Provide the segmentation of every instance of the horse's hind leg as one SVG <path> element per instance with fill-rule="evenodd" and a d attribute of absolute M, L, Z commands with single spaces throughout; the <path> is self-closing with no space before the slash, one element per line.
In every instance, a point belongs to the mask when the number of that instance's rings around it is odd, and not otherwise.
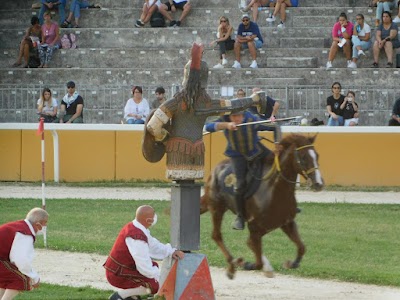
<path fill-rule="evenodd" d="M 228 266 L 227 275 L 229 279 L 233 279 L 235 271 L 235 266 L 233 258 L 223 241 L 221 230 L 222 221 L 223 219 L 223 214 L 226 212 L 221 209 L 222 210 L 215 210 L 211 211 L 213 226 L 212 238 L 216 243 L 223 253 L 225 257 L 228 264 Z"/>
<path fill-rule="evenodd" d="M 297 248 L 297 256 L 295 260 L 296 261 L 290 262 L 292 261 L 287 261 L 284 265 L 285 268 L 298 268 L 303 257 L 305 253 L 305 246 L 300 237 L 297 226 L 296 222 L 293 220 L 287 224 L 281 227 L 281 228 L 292 241 L 296 244 Z"/>

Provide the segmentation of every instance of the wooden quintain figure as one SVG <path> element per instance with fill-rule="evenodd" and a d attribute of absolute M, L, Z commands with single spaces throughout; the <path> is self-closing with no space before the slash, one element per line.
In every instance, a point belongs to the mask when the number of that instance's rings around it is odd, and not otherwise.
<path fill-rule="evenodd" d="M 259 92 L 247 98 L 224 100 L 212 100 L 206 91 L 208 79 L 208 67 L 206 62 L 202 60 L 203 45 L 194 43 L 191 52 L 191 59 L 186 65 L 184 71 L 183 89 L 175 94 L 173 98 L 165 102 L 157 109 L 150 114 L 146 122 L 142 148 L 142 152 L 146 160 L 150 162 L 158 162 L 167 152 L 167 178 L 174 180 L 189 180 L 202 179 L 204 175 L 204 157 L 205 149 L 203 141 L 203 129 L 206 119 L 211 116 L 243 110 L 253 105 L 257 105 L 261 109 L 266 103 L 264 92 Z"/>

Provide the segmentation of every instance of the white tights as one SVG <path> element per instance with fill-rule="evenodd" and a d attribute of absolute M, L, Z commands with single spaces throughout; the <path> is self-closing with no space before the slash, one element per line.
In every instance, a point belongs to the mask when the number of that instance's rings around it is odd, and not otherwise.
<path fill-rule="evenodd" d="M 11 300 L 19 294 L 19 292 L 18 290 L 4 289 L 0 289 L 0 300 Z"/>
<path fill-rule="evenodd" d="M 126 298 L 132 296 L 144 295 L 149 294 L 149 293 L 148 289 L 142 286 L 139 287 L 130 289 L 122 289 L 118 291 L 118 293 L 122 298 Z M 2 298 L 1 300 L 3 300 Z"/>

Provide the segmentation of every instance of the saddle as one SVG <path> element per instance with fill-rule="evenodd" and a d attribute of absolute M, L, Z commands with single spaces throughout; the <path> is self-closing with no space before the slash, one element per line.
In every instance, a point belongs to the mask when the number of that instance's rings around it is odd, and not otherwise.
<path fill-rule="evenodd" d="M 258 189 L 263 179 L 263 173 L 264 167 L 267 167 L 267 173 L 272 166 L 272 161 L 267 160 L 265 157 L 260 157 L 248 162 L 249 164 L 249 170 L 247 174 L 246 181 L 246 185 L 247 187 L 245 195 L 246 199 L 251 197 Z M 228 162 L 220 172 L 218 175 L 218 181 L 219 189 L 221 192 L 229 194 L 233 196 L 235 194 L 236 184 L 236 177 L 233 171 L 232 165 Z"/>

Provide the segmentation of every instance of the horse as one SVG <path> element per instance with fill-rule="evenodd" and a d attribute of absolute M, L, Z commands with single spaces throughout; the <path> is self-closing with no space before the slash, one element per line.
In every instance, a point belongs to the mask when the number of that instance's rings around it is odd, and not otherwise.
<path fill-rule="evenodd" d="M 278 146 L 280 150 L 278 155 L 272 153 L 264 159 L 261 172 L 263 177 L 252 179 L 259 179 L 260 183 L 253 195 L 246 196 L 245 211 L 248 228 L 250 234 L 248 239 L 247 244 L 254 254 L 256 263 L 244 262 L 242 258 L 234 259 L 223 241 L 221 227 L 224 214 L 228 209 L 236 214 L 233 188 L 226 188 L 234 184 L 232 177 L 231 165 L 228 159 L 221 162 L 215 167 L 205 184 L 204 193 L 201 199 L 201 215 L 209 210 L 211 214 L 213 227 L 212 238 L 224 254 L 228 265 L 227 270 L 227 276 L 233 280 L 237 265 L 247 270 L 263 270 L 268 277 L 273 277 L 273 269 L 267 258 L 262 253 L 262 236 L 278 228 L 282 230 L 297 247 L 297 256 L 294 261 L 287 261 L 283 266 L 288 269 L 299 267 L 305 252 L 305 246 L 300 237 L 295 220 L 297 212 L 297 205 L 295 195 L 295 190 L 297 174 L 301 175 L 311 184 L 311 188 L 315 191 L 323 190 L 324 182 L 318 164 L 318 155 L 314 147 L 315 136 L 311 137 L 295 134 L 291 134 L 282 139 Z"/>

